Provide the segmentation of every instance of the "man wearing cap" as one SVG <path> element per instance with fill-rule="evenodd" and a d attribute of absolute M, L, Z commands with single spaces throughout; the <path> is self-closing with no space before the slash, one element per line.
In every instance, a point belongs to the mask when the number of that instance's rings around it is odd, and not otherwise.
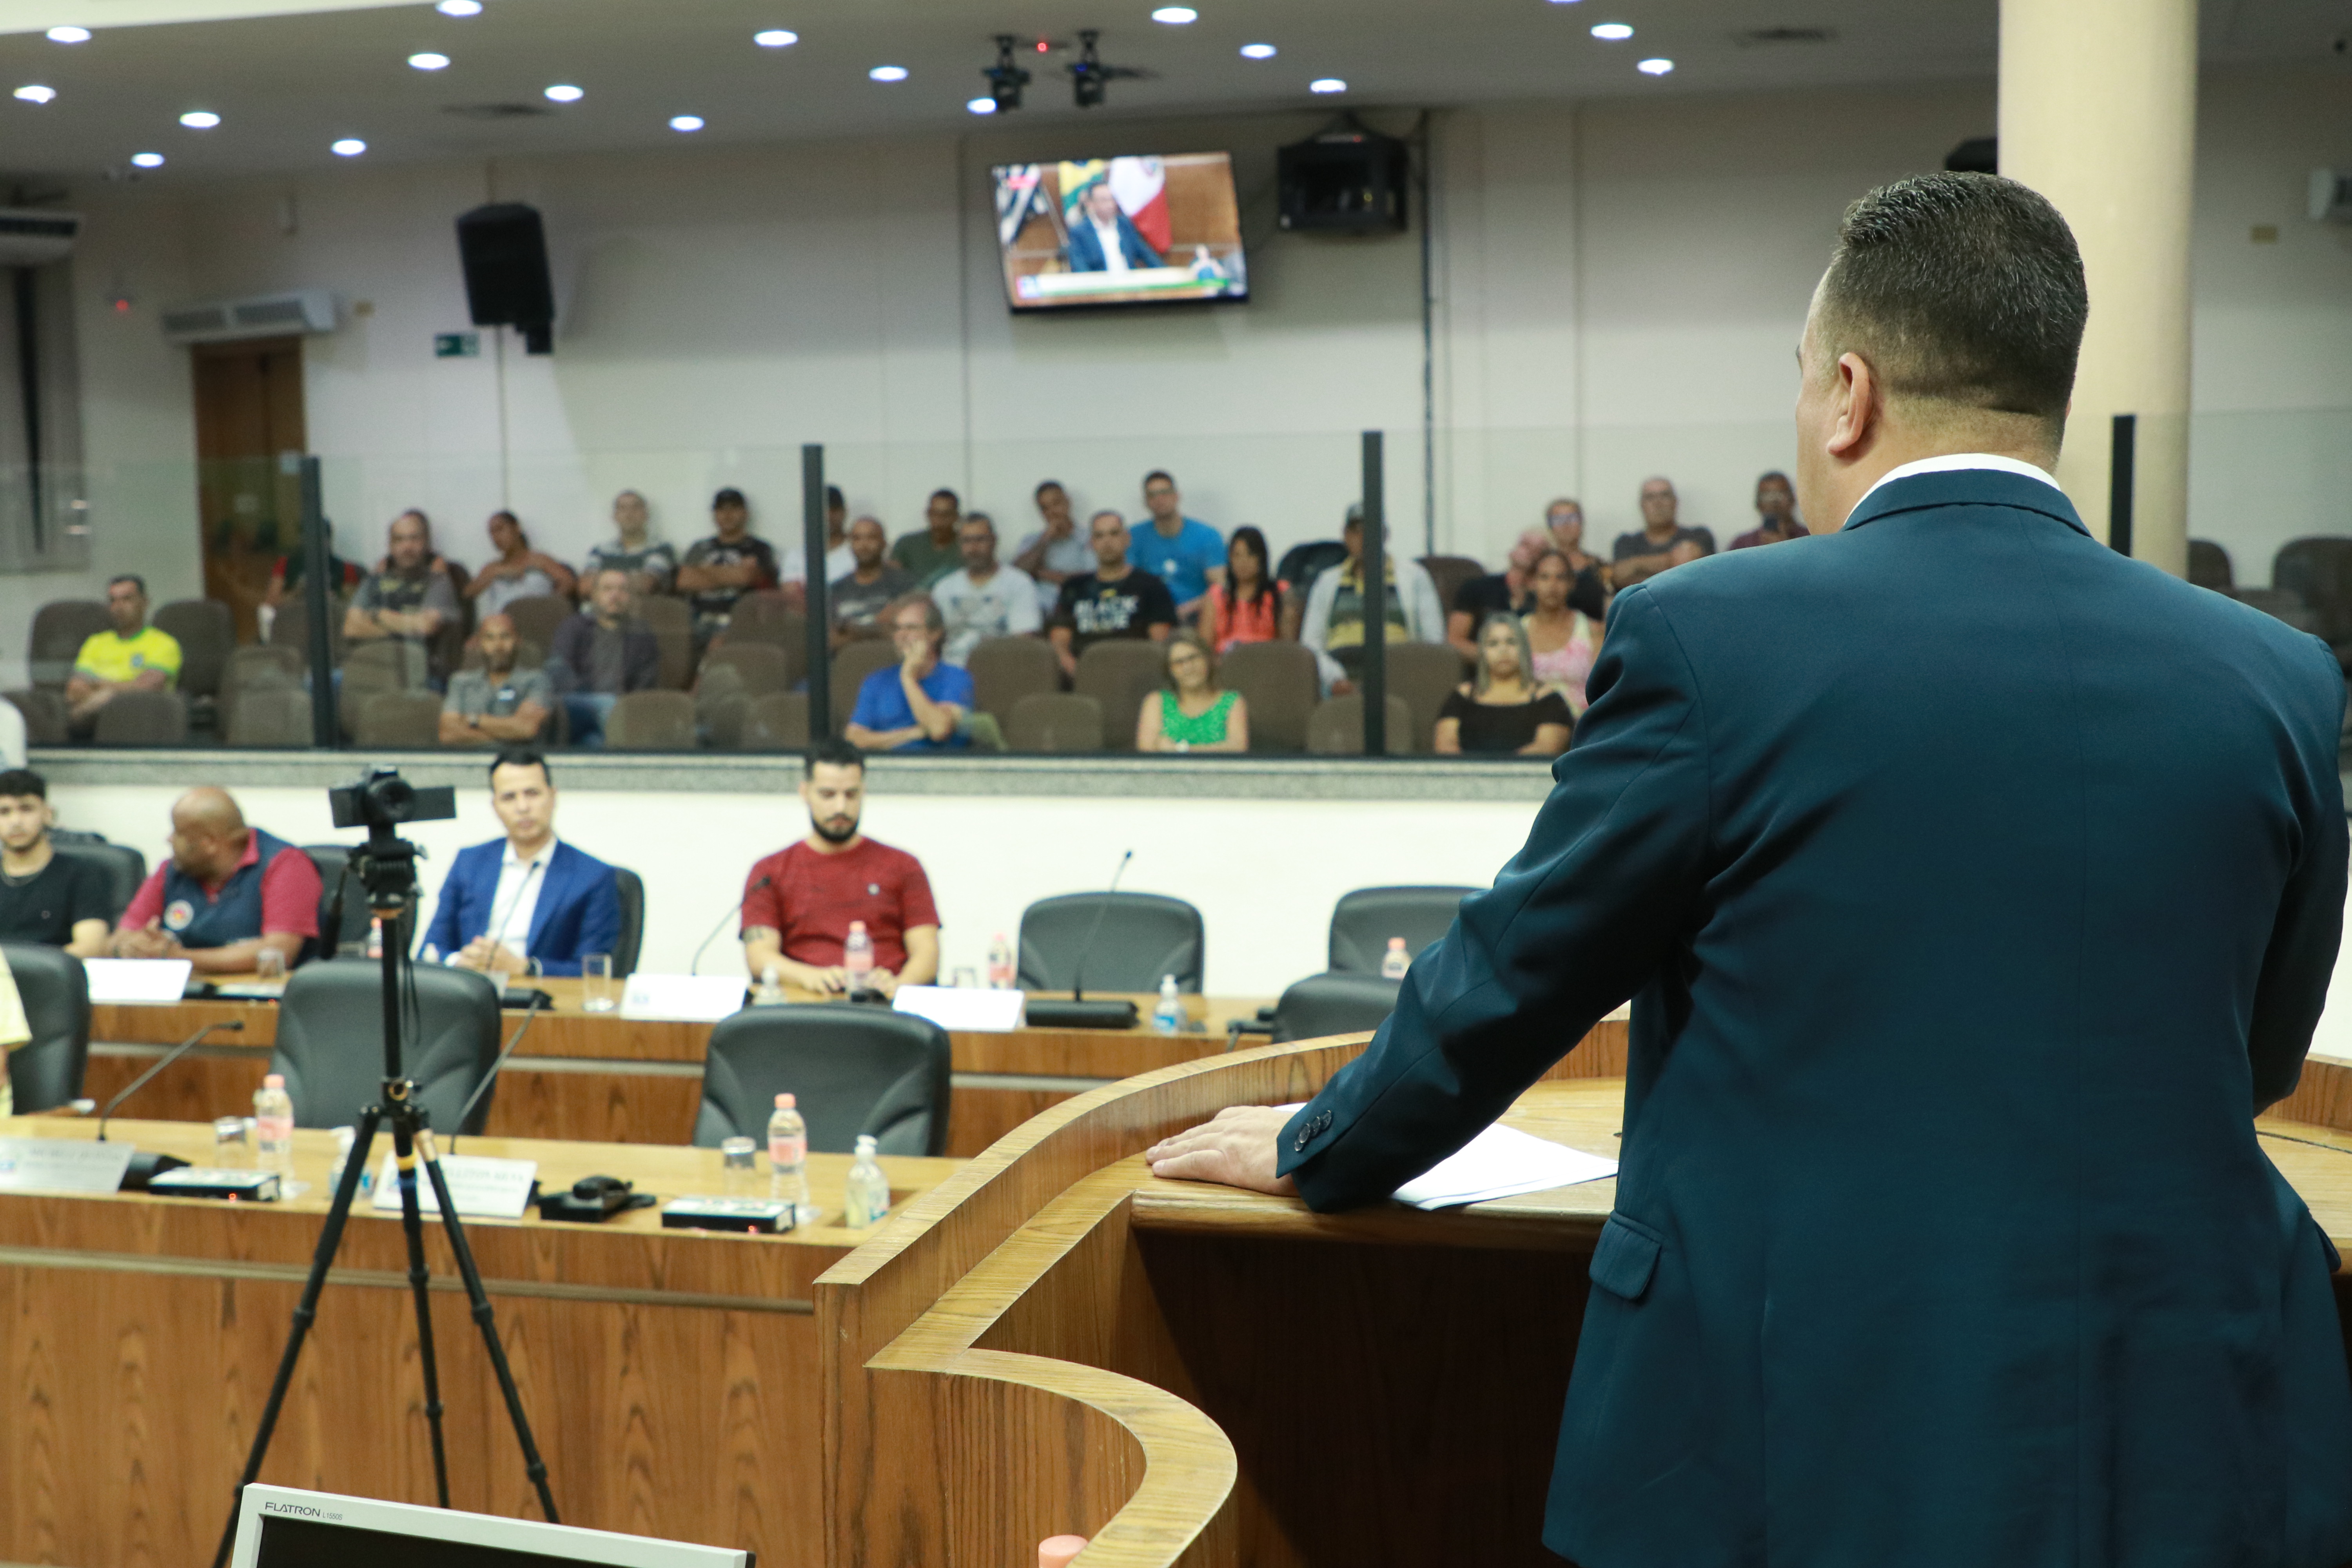
<path fill-rule="evenodd" d="M 743 594 L 776 586 L 780 579 L 779 561 L 771 544 L 751 533 L 748 502 L 740 490 L 730 487 L 718 490 L 712 501 L 713 535 L 692 544 L 677 570 L 677 588 L 689 595 L 694 615 L 693 634 L 697 656 L 730 624 L 734 607 Z"/>

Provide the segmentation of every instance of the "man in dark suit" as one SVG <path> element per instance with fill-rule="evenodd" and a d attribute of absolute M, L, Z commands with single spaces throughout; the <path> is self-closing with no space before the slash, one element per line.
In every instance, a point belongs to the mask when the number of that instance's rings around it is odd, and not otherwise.
<path fill-rule="evenodd" d="M 1071 271 L 1095 272 L 1164 267 L 1165 261 L 1145 240 L 1119 207 L 1107 179 L 1097 181 L 1087 188 L 1077 205 L 1077 213 L 1068 226 L 1066 254 Z"/>
<path fill-rule="evenodd" d="M 2352 1556 L 2352 1381 L 2329 1286 L 2333 1249 L 2263 1154 L 2252 1118 L 2294 1085 L 2336 955 L 2347 865 L 2337 741 L 2344 679 L 2317 640 L 2098 544 L 2052 479 L 2087 302 L 2072 234 L 2041 196 L 1995 176 L 1944 174 L 1898 182 L 1851 207 L 1800 347 L 1798 494 L 1828 534 L 1697 562 L 1620 594 L 1580 732 L 1523 851 L 1416 963 L 1375 1042 L 1300 1112 L 1237 1109 L 1150 1152 L 1156 1173 L 1300 1194 L 1317 1210 L 1373 1203 L 1474 1136 L 1619 1000 L 1634 998 L 1617 1208 L 1600 1236 L 1549 1502 L 1545 1544 L 1588 1568 L 2034 1568 L 2101 1564 L 2331 1568 Z"/>
<path fill-rule="evenodd" d="M 443 884 L 425 942 L 454 966 L 509 974 L 580 976 L 586 955 L 614 953 L 622 924 L 614 868 L 557 839 L 554 830 L 555 791 L 545 758 L 535 752 L 510 752 L 501 755 L 490 770 L 492 804 L 508 833 L 505 837 L 460 851 Z"/>

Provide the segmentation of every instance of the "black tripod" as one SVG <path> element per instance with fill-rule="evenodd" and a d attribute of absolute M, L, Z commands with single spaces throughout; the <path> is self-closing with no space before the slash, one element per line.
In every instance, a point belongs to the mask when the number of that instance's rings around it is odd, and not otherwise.
<path fill-rule="evenodd" d="M 407 959 L 400 932 L 415 894 L 415 847 L 394 835 L 389 824 L 371 822 L 369 842 L 351 858 L 383 930 L 382 1019 L 384 1061 L 382 1102 L 361 1112 L 353 1145 L 327 1218 L 236 1494 L 257 1479 L 369 1159 L 379 1123 L 390 1122 L 397 1164 L 403 1223 L 420 1350 L 420 1360 L 438 1505 L 449 1504 L 448 1484 L 417 1178 L 420 1163 L 436 1196 L 442 1223 L 545 1517 L 559 1521 L 541 1458 L 493 1320 L 493 1312 L 446 1180 L 425 1111 L 415 1101 L 415 1084 L 403 1074 L 403 1026 L 399 976 Z M 233 1546 L 237 1521 L 235 1499 L 214 1566 L 225 1568 Z"/>

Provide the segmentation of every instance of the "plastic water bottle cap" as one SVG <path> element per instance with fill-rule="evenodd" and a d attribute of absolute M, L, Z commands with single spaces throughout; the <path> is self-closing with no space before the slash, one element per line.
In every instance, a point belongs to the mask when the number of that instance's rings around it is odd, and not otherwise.
<path fill-rule="evenodd" d="M 285 1086 L 284 1075 L 273 1073 L 265 1076 L 265 1088 L 270 1089 L 282 1089 Z"/>
<path fill-rule="evenodd" d="M 1388 945 L 1391 950 L 1401 950 L 1406 946 L 1405 939 L 1402 937 L 1391 937 L 1389 941 Z"/>
<path fill-rule="evenodd" d="M 861 921 L 853 921 L 848 928 L 853 934 L 861 934 L 866 932 L 867 926 Z"/>
<path fill-rule="evenodd" d="M 778 1093 L 773 1101 L 778 1110 L 793 1109 L 796 1104 L 795 1096 L 792 1093 Z"/>

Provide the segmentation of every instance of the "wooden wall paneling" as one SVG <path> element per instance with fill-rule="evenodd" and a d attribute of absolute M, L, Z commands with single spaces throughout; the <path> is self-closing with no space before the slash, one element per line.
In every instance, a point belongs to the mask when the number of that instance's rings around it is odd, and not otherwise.
<path fill-rule="evenodd" d="M 2271 1118 L 2352 1131 L 2352 1063 L 2326 1059 L 2307 1059 L 2294 1092 L 2267 1113 Z"/>

